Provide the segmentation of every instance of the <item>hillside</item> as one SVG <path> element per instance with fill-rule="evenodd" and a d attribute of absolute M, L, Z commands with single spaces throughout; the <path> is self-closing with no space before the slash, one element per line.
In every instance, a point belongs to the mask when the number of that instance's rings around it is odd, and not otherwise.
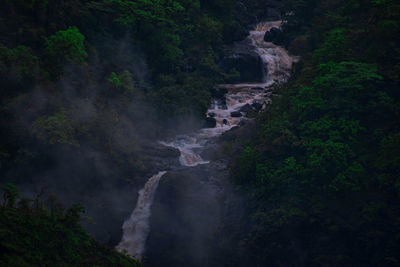
<path fill-rule="evenodd" d="M 278 266 L 400 266 L 400 230 L 400 4 L 393 0 L 94 0 L 5 0 L 0 11 L 0 183 L 5 197 L 0 205 L 0 266 L 141 266 Z M 125 254 L 115 251 L 115 248 L 135 248 Z"/>
<path fill-rule="evenodd" d="M 237 266 L 398 266 L 400 245 L 399 235 L 400 195 L 399 187 L 400 131 L 399 125 L 400 5 L 395 1 L 317 1 L 286 1 L 287 21 L 284 27 L 287 48 L 303 58 L 296 67 L 289 83 L 282 85 L 279 95 L 259 118 L 252 137 L 241 143 L 241 153 L 232 164 L 232 178 L 246 197 L 247 214 L 242 223 L 246 234 L 240 233 L 240 245 Z"/>

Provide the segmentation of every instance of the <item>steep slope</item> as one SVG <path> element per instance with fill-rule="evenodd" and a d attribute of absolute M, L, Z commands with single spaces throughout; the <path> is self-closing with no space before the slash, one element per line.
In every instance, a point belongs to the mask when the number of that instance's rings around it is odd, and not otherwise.
<path fill-rule="evenodd" d="M 252 137 L 245 143 L 241 143 L 241 153 L 232 164 L 232 178 L 246 199 L 246 212 L 241 225 L 243 232 L 236 235 L 238 256 L 234 265 L 247 266 L 322 266 L 397 266 L 400 260 L 398 256 L 399 246 L 400 215 L 399 166 L 400 147 L 399 136 L 399 65 L 400 7 L 397 1 L 321 1 L 287 1 L 287 22 L 285 26 L 286 44 L 290 50 L 301 55 L 301 59 L 290 82 L 282 87 L 279 94 L 259 119 Z"/>

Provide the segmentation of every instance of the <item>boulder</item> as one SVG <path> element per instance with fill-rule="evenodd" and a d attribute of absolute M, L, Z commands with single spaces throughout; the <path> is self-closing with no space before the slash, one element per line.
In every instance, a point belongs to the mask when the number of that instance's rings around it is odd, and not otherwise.
<path fill-rule="evenodd" d="M 203 127 L 206 128 L 212 128 L 216 127 L 216 119 L 212 117 L 207 117 L 205 120 Z"/>
<path fill-rule="evenodd" d="M 247 105 L 242 106 L 239 111 L 242 112 L 246 113 L 250 111 L 252 108 L 250 104 L 245 104 Z"/>
<path fill-rule="evenodd" d="M 280 29 L 276 27 L 272 27 L 270 30 L 265 33 L 264 37 L 264 41 L 267 42 L 271 42 L 275 44 L 276 45 L 283 45 L 285 39 L 283 33 Z"/>
<path fill-rule="evenodd" d="M 231 117 L 242 117 L 243 116 L 241 112 L 239 111 L 235 111 L 231 112 L 230 116 L 231 114 Z"/>
<path fill-rule="evenodd" d="M 211 112 L 207 114 L 209 115 L 208 116 L 212 118 L 216 117 L 215 116 L 215 113 Z"/>
<path fill-rule="evenodd" d="M 272 42 L 274 37 L 272 33 L 269 31 L 267 31 L 264 36 L 264 41 L 267 42 Z"/>

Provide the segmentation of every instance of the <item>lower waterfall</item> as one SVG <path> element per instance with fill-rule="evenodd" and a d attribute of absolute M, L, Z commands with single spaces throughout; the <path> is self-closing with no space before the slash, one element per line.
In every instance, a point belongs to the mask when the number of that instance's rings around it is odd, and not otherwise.
<path fill-rule="evenodd" d="M 153 202 L 155 192 L 158 186 L 160 178 L 167 172 L 163 171 L 155 175 L 150 178 L 146 183 L 143 189 L 139 190 L 139 197 L 136 206 L 129 219 L 124 222 L 123 227 L 123 235 L 121 241 L 116 248 L 121 252 L 126 251 L 130 255 L 140 260 L 144 251 L 147 238 L 150 231 L 149 222 L 149 218 L 151 214 L 151 206 Z"/>

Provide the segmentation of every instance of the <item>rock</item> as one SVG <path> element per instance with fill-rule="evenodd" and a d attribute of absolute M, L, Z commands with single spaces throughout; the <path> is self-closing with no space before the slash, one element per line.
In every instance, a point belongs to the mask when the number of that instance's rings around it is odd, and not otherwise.
<path fill-rule="evenodd" d="M 248 118 L 255 118 L 256 117 L 258 112 L 256 110 L 252 110 L 248 112 L 248 114 L 247 112 L 245 116 Z"/>
<path fill-rule="evenodd" d="M 250 111 L 252 108 L 250 104 L 245 104 L 247 105 L 242 106 L 239 111 L 242 112 L 246 113 Z"/>
<path fill-rule="evenodd" d="M 212 117 L 208 117 L 205 119 L 204 128 L 212 128 L 216 127 L 216 119 Z"/>
<path fill-rule="evenodd" d="M 285 40 L 283 33 L 279 28 L 275 27 L 274 27 L 265 33 L 264 37 L 264 41 L 267 42 L 271 42 L 275 44 L 276 45 L 282 45 L 284 42 L 284 38 Z"/>
<path fill-rule="evenodd" d="M 260 87 L 252 87 L 251 90 L 264 90 L 264 88 Z"/>
<path fill-rule="evenodd" d="M 226 110 L 227 108 L 226 98 L 225 97 L 221 99 L 217 99 L 216 104 L 219 109 L 221 109 Z"/>
<path fill-rule="evenodd" d="M 264 97 L 268 98 L 272 96 L 272 92 L 267 92 L 265 95 L 264 93 Z"/>
<path fill-rule="evenodd" d="M 234 69 L 240 73 L 240 77 L 238 81 L 234 81 L 239 83 L 246 82 L 263 82 L 263 65 L 262 61 L 260 57 L 254 50 L 249 40 L 243 40 L 245 41 L 235 43 L 235 44 L 225 48 L 224 51 L 224 57 L 220 64 L 223 70 L 228 73 Z"/>
<path fill-rule="evenodd" d="M 223 133 L 224 134 L 220 135 L 219 139 L 223 141 L 232 141 L 236 139 L 237 137 L 236 130 L 237 130 L 241 127 L 236 126 L 232 128 L 230 128 L 232 129 L 228 131 Z"/>
<path fill-rule="evenodd" d="M 224 121 L 222 121 L 224 125 L 227 125 L 228 123 L 229 122 L 225 119 L 222 120 Z"/>
<path fill-rule="evenodd" d="M 273 40 L 273 34 L 269 31 L 267 31 L 264 36 L 264 41 L 267 42 L 272 42 Z"/>
<path fill-rule="evenodd" d="M 179 160 L 180 152 L 178 149 L 172 147 L 166 146 L 160 144 L 155 142 L 156 143 L 147 143 L 143 145 L 141 155 L 142 153 L 141 163 L 143 170 L 143 177 L 151 176 L 159 171 L 165 170 L 169 170 L 176 166 L 180 166 Z"/>
<path fill-rule="evenodd" d="M 281 30 L 280 29 L 276 27 L 272 27 L 269 31 L 273 36 L 274 37 L 276 37 L 280 32 L 281 34 Z"/>
<path fill-rule="evenodd" d="M 153 144 L 149 145 L 145 145 L 144 148 L 146 155 L 151 156 L 149 157 L 169 158 L 176 158 L 180 156 L 180 152 L 178 149 L 171 147 L 161 145 L 157 144 Z"/>
<path fill-rule="evenodd" d="M 208 116 L 212 118 L 216 117 L 215 116 L 215 113 L 211 112 L 207 114 L 209 115 Z"/>
<path fill-rule="evenodd" d="M 258 111 L 257 112 L 261 110 L 262 108 L 262 104 L 258 103 L 254 103 L 250 106 L 253 106 L 251 107 L 255 109 L 254 110 Z"/>
<path fill-rule="evenodd" d="M 280 46 L 284 45 L 285 39 L 285 35 L 284 37 L 283 33 L 281 33 L 277 35 L 272 42 L 274 44 Z"/>
<path fill-rule="evenodd" d="M 242 117 L 243 116 L 241 112 L 237 111 L 233 111 L 233 113 L 232 111 L 230 115 L 232 116 L 230 117 Z"/>
<path fill-rule="evenodd" d="M 276 27 L 272 27 L 270 30 L 265 33 L 264 37 L 264 41 L 269 42 L 273 42 L 277 36 L 277 35 L 281 33 L 281 30 L 280 29 Z"/>

